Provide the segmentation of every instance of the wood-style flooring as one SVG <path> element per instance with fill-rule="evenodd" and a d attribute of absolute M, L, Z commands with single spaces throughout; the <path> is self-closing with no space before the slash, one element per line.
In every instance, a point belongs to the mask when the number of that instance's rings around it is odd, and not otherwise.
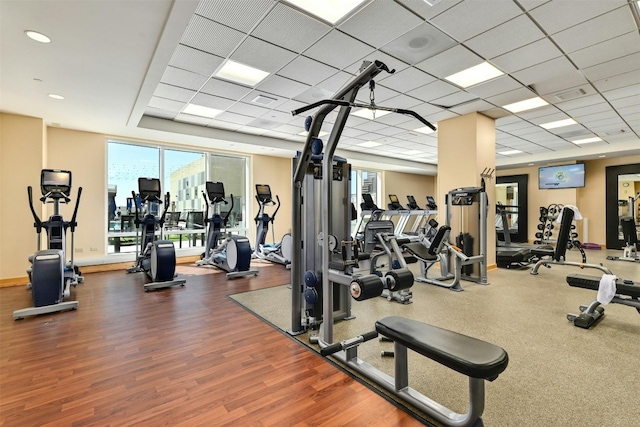
<path fill-rule="evenodd" d="M 178 272 L 187 279 L 186 287 L 143 292 L 144 275 L 140 273 L 128 275 L 121 271 L 86 274 L 84 283 L 72 290 L 72 298 L 79 301 L 79 310 L 34 317 L 14 322 L 11 312 L 31 305 L 30 292 L 22 287 L 0 288 L 0 426 L 259 426 L 415 426 L 421 423 L 286 334 L 278 331 L 225 296 L 231 294 L 289 283 L 289 271 L 280 265 L 256 263 L 260 271 L 257 277 L 227 280 L 224 274 L 206 267 L 178 265 Z"/>

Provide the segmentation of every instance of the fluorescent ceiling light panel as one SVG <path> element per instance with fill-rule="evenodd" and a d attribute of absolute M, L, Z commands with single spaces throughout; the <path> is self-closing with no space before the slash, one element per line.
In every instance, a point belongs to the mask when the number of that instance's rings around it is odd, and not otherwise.
<path fill-rule="evenodd" d="M 399 151 L 398 154 L 405 155 L 413 156 L 416 155 L 421 154 L 422 152 L 418 150 L 408 150 L 406 151 Z"/>
<path fill-rule="evenodd" d="M 65 99 L 64 96 L 56 94 L 51 93 L 47 95 L 49 96 L 49 97 L 54 99 L 61 100 Z"/>
<path fill-rule="evenodd" d="M 598 137 L 591 137 L 589 138 L 582 139 L 571 141 L 575 144 L 583 144 L 595 142 L 602 141 L 602 139 Z"/>
<path fill-rule="evenodd" d="M 353 115 L 367 119 L 372 120 L 379 118 L 386 115 L 391 113 L 389 111 L 379 110 L 373 110 L 365 108 L 361 109 L 351 113 Z"/>
<path fill-rule="evenodd" d="M 376 147 L 382 145 L 382 144 L 372 141 L 367 141 L 356 145 L 358 146 L 367 148 L 371 148 Z"/>
<path fill-rule="evenodd" d="M 226 60 L 222 67 L 217 72 L 214 76 L 226 80 L 254 87 L 256 85 L 269 75 L 269 73 L 241 63 L 231 60 Z"/>
<path fill-rule="evenodd" d="M 300 8 L 332 24 L 334 24 L 347 15 L 365 1 L 363 0 L 286 0 L 287 2 Z"/>
<path fill-rule="evenodd" d="M 427 126 L 419 128 L 413 130 L 420 133 L 427 134 L 434 133 L 435 131 Z"/>
<path fill-rule="evenodd" d="M 571 119 L 565 119 L 563 120 L 557 121 L 540 124 L 540 126 L 546 129 L 552 129 L 567 126 L 569 126 L 577 123 L 575 120 Z"/>
<path fill-rule="evenodd" d="M 505 155 L 513 155 L 522 153 L 522 151 L 518 150 L 508 150 L 506 151 L 498 152 L 498 154 Z"/>
<path fill-rule="evenodd" d="M 36 41 L 43 43 L 50 43 L 51 39 L 47 36 L 41 33 L 35 31 L 29 30 L 24 31 L 24 33 L 30 38 Z"/>
<path fill-rule="evenodd" d="M 197 116 L 209 118 L 213 118 L 223 112 L 220 110 L 203 106 L 194 104 L 188 104 L 186 108 L 183 111 L 183 113 Z"/>
<path fill-rule="evenodd" d="M 328 132 L 324 131 L 320 131 L 317 136 L 319 138 L 328 135 Z M 298 134 L 298 135 L 303 136 L 307 136 L 308 134 L 308 132 L 307 131 L 303 131 Z"/>
<path fill-rule="evenodd" d="M 463 88 L 469 87 L 494 78 L 504 74 L 504 73 L 487 62 L 482 63 L 444 78 L 447 80 Z"/>
<path fill-rule="evenodd" d="M 540 97 L 535 97 L 529 99 L 510 104 L 506 105 L 502 107 L 511 112 L 516 113 L 544 106 L 549 104 Z"/>

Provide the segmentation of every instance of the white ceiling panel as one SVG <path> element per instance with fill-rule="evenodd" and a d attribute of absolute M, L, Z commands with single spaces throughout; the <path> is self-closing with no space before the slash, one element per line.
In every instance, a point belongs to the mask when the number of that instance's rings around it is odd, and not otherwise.
<path fill-rule="evenodd" d="M 208 78 L 199 74 L 172 67 L 167 67 L 161 79 L 161 82 L 170 85 L 192 90 L 199 90 L 204 85 Z"/>
<path fill-rule="evenodd" d="M 544 33 L 525 15 L 521 15 L 466 41 L 465 45 L 481 56 L 490 59 L 519 48 L 529 44 L 544 37 Z M 511 37 L 504 37 L 505 33 L 511 34 Z"/>
<path fill-rule="evenodd" d="M 180 43 L 187 46 L 212 54 L 222 57 L 226 57 L 231 54 L 241 41 L 245 38 L 245 34 L 241 32 L 202 17 L 198 15 L 194 15 L 185 32 Z"/>
<path fill-rule="evenodd" d="M 154 96 L 169 99 L 178 101 L 187 102 L 197 93 L 195 90 L 191 90 L 183 88 L 162 83 L 159 83 L 154 93 Z"/>
<path fill-rule="evenodd" d="M 549 60 L 562 56 L 562 54 L 552 42 L 545 38 L 534 42 L 492 59 L 490 62 L 506 73 L 512 73 Z"/>
<path fill-rule="evenodd" d="M 466 88 L 467 92 L 471 93 L 479 97 L 484 98 L 497 95 L 503 93 L 520 88 L 521 84 L 508 75 L 504 75 L 484 83 L 479 84 Z"/>
<path fill-rule="evenodd" d="M 191 101 L 191 103 L 198 105 L 221 110 L 225 110 L 231 107 L 236 101 L 225 98 L 213 96 L 205 93 L 198 93 Z"/>
<path fill-rule="evenodd" d="M 183 102 L 161 98 L 154 96 L 150 99 L 148 106 L 160 110 L 165 110 L 171 112 L 178 113 L 183 109 L 185 105 Z"/>
<path fill-rule="evenodd" d="M 623 88 L 629 86 L 636 85 L 640 83 L 640 73 L 636 71 L 631 71 L 633 72 L 629 72 L 604 79 L 593 82 L 593 85 L 601 92 L 609 91 L 615 89 Z"/>
<path fill-rule="evenodd" d="M 346 33 L 377 48 L 383 46 L 415 27 L 421 24 L 421 19 L 413 14 L 397 3 L 392 1 L 373 1 L 353 16 L 340 25 L 339 28 Z M 371 25 L 371 22 L 384 23 L 380 25 Z"/>
<path fill-rule="evenodd" d="M 253 37 L 247 37 L 230 57 L 235 61 L 273 74 L 296 57 L 295 53 Z"/>
<path fill-rule="evenodd" d="M 567 56 L 579 67 L 584 68 L 599 64 L 606 63 L 610 60 L 628 55 L 632 53 L 637 53 L 640 49 L 640 33 L 636 30 L 608 40 L 571 53 Z"/>
<path fill-rule="evenodd" d="M 251 90 L 251 88 L 213 78 L 208 80 L 202 89 L 202 92 L 208 94 L 222 97 L 234 100 L 240 99 L 248 94 Z"/>
<path fill-rule="evenodd" d="M 310 85 L 315 85 L 328 78 L 337 72 L 337 69 L 303 56 L 299 56 L 281 69 L 278 73 L 278 75 Z"/>
<path fill-rule="evenodd" d="M 268 93 L 288 98 L 292 98 L 301 93 L 309 89 L 312 86 L 277 75 L 270 75 L 257 86 L 258 89 Z"/>
<path fill-rule="evenodd" d="M 207 18 L 243 32 L 248 32 L 272 6 L 273 0 L 251 0 L 251 7 L 238 7 L 238 0 L 207 0 L 209 1 L 200 2 L 195 13 Z"/>
<path fill-rule="evenodd" d="M 177 113 L 162 109 L 158 108 L 151 107 L 147 107 L 145 111 L 145 115 L 165 119 L 172 120 L 176 117 Z"/>
<path fill-rule="evenodd" d="M 596 17 L 624 5 L 627 2 L 623 0 L 580 0 L 579 4 L 574 1 L 551 1 L 531 11 L 531 15 L 538 23 L 544 27 L 548 34 L 554 34 L 561 31 Z"/>
<path fill-rule="evenodd" d="M 432 82 L 413 90 L 407 92 L 407 95 L 416 98 L 425 102 L 429 102 L 429 101 L 460 91 L 457 87 L 449 83 L 437 80 Z"/>
<path fill-rule="evenodd" d="M 384 87 L 392 87 L 398 92 L 404 93 L 424 85 L 436 79 L 433 78 L 433 77 L 418 69 L 411 67 L 395 73 L 385 78 L 381 83 Z"/>
<path fill-rule="evenodd" d="M 457 42 L 433 26 L 425 22 L 382 47 L 381 50 L 402 60 L 409 64 L 416 64 L 457 45 Z"/>
<path fill-rule="evenodd" d="M 622 35 L 636 29 L 632 14 L 630 8 L 625 5 L 605 14 L 599 16 L 588 21 L 565 30 L 551 36 L 554 41 L 563 49 L 565 53 L 570 53 Z M 617 0 L 612 0 L 612 3 L 617 4 Z M 608 1 L 600 3 L 610 3 Z"/>
<path fill-rule="evenodd" d="M 194 72 L 205 76 L 210 77 L 223 62 L 225 58 L 217 56 L 183 45 L 178 45 L 169 63 L 170 66 Z"/>
<path fill-rule="evenodd" d="M 240 125 L 245 125 L 251 122 L 255 117 L 248 116 L 227 111 L 216 116 L 216 120 L 222 121 L 224 122 L 228 122 Z"/>
<path fill-rule="evenodd" d="M 582 70 L 584 74 L 590 81 L 594 81 L 603 79 L 625 73 L 627 72 L 640 70 L 640 52 L 612 60 L 608 62 L 593 66 Z"/>
<path fill-rule="evenodd" d="M 252 33 L 254 36 L 274 44 L 291 50 L 298 53 L 302 52 L 314 43 L 331 29 L 329 26 L 298 11 L 279 2 L 274 8 L 260 23 Z"/>
<path fill-rule="evenodd" d="M 339 69 L 343 69 L 352 64 L 352 58 L 359 58 L 371 55 L 375 49 L 350 36 L 345 34 L 338 30 L 333 30 L 305 51 L 304 55 Z"/>
<path fill-rule="evenodd" d="M 432 75 L 440 78 L 444 78 L 450 75 L 479 64 L 483 62 L 483 58 L 477 55 L 462 45 L 458 45 L 422 62 L 414 66 Z"/>
<path fill-rule="evenodd" d="M 605 98 L 610 101 L 623 98 L 640 96 L 640 84 L 636 84 L 610 90 L 602 92 Z"/>
<path fill-rule="evenodd" d="M 556 76 L 561 75 L 571 75 L 572 72 L 575 71 L 575 67 L 564 56 L 562 57 L 556 58 L 513 73 L 511 75 L 525 85 L 530 85 L 552 79 Z"/>
<path fill-rule="evenodd" d="M 268 112 L 270 109 L 262 107 L 256 105 L 252 105 L 247 103 L 238 102 L 231 106 L 227 111 L 238 114 L 240 114 L 252 117 L 259 117 Z"/>
<path fill-rule="evenodd" d="M 465 1 L 458 4 L 431 19 L 431 23 L 438 27 L 446 33 L 458 40 L 463 41 L 467 40 L 473 37 L 515 17 L 522 14 L 522 10 L 513 2 L 493 1 Z"/>
<path fill-rule="evenodd" d="M 213 119 L 187 114 L 181 113 L 176 116 L 174 120 L 179 122 L 195 124 L 205 126 Z"/>

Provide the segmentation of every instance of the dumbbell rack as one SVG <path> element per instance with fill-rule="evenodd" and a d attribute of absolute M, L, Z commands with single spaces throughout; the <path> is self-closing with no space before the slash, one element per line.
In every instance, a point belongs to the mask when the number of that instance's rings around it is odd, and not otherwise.
<path fill-rule="evenodd" d="M 536 239 L 533 244 L 547 244 L 557 242 L 553 237 L 553 231 L 555 227 L 554 223 L 564 206 L 561 204 L 551 204 L 547 207 L 540 207 L 540 216 L 539 218 L 540 222 L 537 227 L 538 230 L 535 235 Z"/>

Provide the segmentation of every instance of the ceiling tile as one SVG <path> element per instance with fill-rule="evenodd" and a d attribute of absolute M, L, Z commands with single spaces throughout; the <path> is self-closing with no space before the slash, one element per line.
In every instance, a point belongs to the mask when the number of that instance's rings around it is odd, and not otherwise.
<path fill-rule="evenodd" d="M 255 119 L 253 117 L 249 116 L 230 112 L 226 111 L 216 116 L 216 120 L 222 121 L 224 122 L 228 122 L 240 125 L 245 125 Z"/>
<path fill-rule="evenodd" d="M 512 76 L 526 85 L 530 85 L 550 79 L 552 79 L 557 76 L 570 73 L 575 71 L 575 67 L 563 56 L 540 64 L 535 65 L 526 69 L 513 73 Z"/>
<path fill-rule="evenodd" d="M 154 96 L 153 95 L 149 103 L 149 107 L 170 112 L 178 113 L 182 110 L 185 104 L 182 102 L 161 98 Z"/>
<path fill-rule="evenodd" d="M 199 3 L 195 13 L 207 18 L 243 32 L 249 31 L 272 6 L 273 0 L 251 0 L 251 7 L 238 7 L 238 0 L 207 0 Z"/>
<path fill-rule="evenodd" d="M 436 27 L 460 41 L 466 40 L 503 23 L 521 14 L 522 10 L 513 2 L 497 1 L 464 1 L 447 10 L 430 20 Z"/>
<path fill-rule="evenodd" d="M 246 103 L 238 102 L 228 109 L 227 111 L 238 114 L 254 117 L 259 117 L 268 112 L 269 110 L 268 108 L 264 108 L 259 106 Z"/>
<path fill-rule="evenodd" d="M 467 102 L 478 100 L 476 96 L 468 93 L 464 91 L 457 91 L 457 92 L 450 94 L 444 96 L 436 99 L 433 99 L 430 103 L 448 110 L 450 109 L 455 111 L 454 107 L 459 106 L 466 105 Z"/>
<path fill-rule="evenodd" d="M 172 120 L 176 117 L 177 113 L 168 111 L 165 110 L 152 107 L 147 107 L 145 110 L 145 115 L 148 116 L 165 119 Z"/>
<path fill-rule="evenodd" d="M 526 15 L 521 15 L 515 18 L 479 35 L 467 40 L 464 44 L 474 52 L 486 58 L 494 58 L 507 52 L 514 50 L 538 40 L 542 39 L 545 35 Z M 505 37 L 504 34 L 509 34 L 509 37 Z"/>
<path fill-rule="evenodd" d="M 610 90 L 622 88 L 628 86 L 635 85 L 640 83 L 640 75 L 637 71 L 629 72 L 604 79 L 593 82 L 593 85 L 601 92 L 610 91 Z"/>
<path fill-rule="evenodd" d="M 636 70 L 640 70 L 640 52 L 629 55 L 587 68 L 583 69 L 582 71 L 587 78 L 591 81 L 599 80 Z"/>
<path fill-rule="evenodd" d="M 353 76 L 350 74 L 343 71 L 340 71 L 316 85 L 319 89 L 327 90 L 333 94 L 335 93 L 347 83 Z"/>
<path fill-rule="evenodd" d="M 635 30 L 637 31 L 630 8 L 626 5 L 605 14 L 565 30 L 553 35 L 552 38 L 567 54 L 582 49 Z M 613 4 L 618 2 L 613 0 Z"/>
<path fill-rule="evenodd" d="M 192 90 L 199 90 L 204 85 L 208 78 L 199 74 L 172 67 L 167 67 L 161 79 L 161 82 L 170 85 Z"/>
<path fill-rule="evenodd" d="M 506 73 L 512 73 L 543 62 L 562 56 L 562 52 L 558 50 L 554 44 L 546 38 L 544 38 L 522 47 L 492 59 L 490 62 Z"/>
<path fill-rule="evenodd" d="M 371 55 L 375 49 L 350 36 L 345 34 L 338 30 L 333 30 L 305 51 L 304 55 L 331 66 L 340 69 L 348 67 L 352 62 L 352 58 L 359 58 Z"/>
<path fill-rule="evenodd" d="M 572 1 L 552 1 L 531 11 L 531 15 L 538 23 L 544 27 L 548 34 L 553 34 L 591 19 L 624 5 L 627 2 L 623 0 L 581 0 L 579 7 L 576 7 L 576 3 Z"/>
<path fill-rule="evenodd" d="M 408 95 L 423 101 L 428 102 L 433 100 L 459 91 L 458 87 L 443 81 L 437 80 L 432 82 L 413 90 L 407 92 L 407 96 Z"/>
<path fill-rule="evenodd" d="M 392 1 L 375 1 L 370 3 L 365 7 L 352 16 L 339 26 L 340 30 L 358 39 L 378 48 L 390 42 L 413 28 L 421 24 L 422 20 L 400 5 Z M 385 23 L 382 25 L 371 25 L 372 22 Z M 393 16 L 393 20 L 388 18 Z"/>
<path fill-rule="evenodd" d="M 415 67 L 424 71 L 432 75 L 440 78 L 444 78 L 450 75 L 484 62 L 483 58 L 477 55 L 462 45 L 458 45 L 422 62 L 415 65 Z"/>
<path fill-rule="evenodd" d="M 224 58 L 217 56 L 183 45 L 178 45 L 168 65 L 200 74 L 204 76 L 210 77 L 223 62 Z"/>
<path fill-rule="evenodd" d="M 191 101 L 191 103 L 207 107 L 221 110 L 225 110 L 233 105 L 235 101 L 229 99 L 218 97 L 203 93 L 198 93 Z"/>
<path fill-rule="evenodd" d="M 299 56 L 280 70 L 277 74 L 312 86 L 328 78 L 337 72 L 337 69 L 303 56 Z"/>
<path fill-rule="evenodd" d="M 434 80 L 433 77 L 418 69 L 411 67 L 395 73 L 381 81 L 382 86 L 393 87 L 395 91 L 402 92 L 410 91 Z"/>
<path fill-rule="evenodd" d="M 161 83 L 159 83 L 154 93 L 154 96 L 184 102 L 188 102 L 196 93 L 196 91 Z"/>
<path fill-rule="evenodd" d="M 622 35 L 571 53 L 568 56 L 579 68 L 586 68 L 598 64 L 633 53 L 640 51 L 640 34 L 637 30 Z"/>
<path fill-rule="evenodd" d="M 252 33 L 252 35 L 266 41 L 293 51 L 298 53 L 302 52 L 310 46 L 324 34 L 330 31 L 330 27 L 292 8 L 279 2 L 273 9 L 260 23 Z"/>
<path fill-rule="evenodd" d="M 252 89 L 247 87 L 214 78 L 208 80 L 202 89 L 201 92 L 234 100 L 240 99 L 249 93 Z"/>
<path fill-rule="evenodd" d="M 457 42 L 428 23 L 425 22 L 382 47 L 381 50 L 402 60 L 409 64 L 415 64 L 423 61 L 456 45 Z"/>
<path fill-rule="evenodd" d="M 233 60 L 273 74 L 296 57 L 295 53 L 253 37 L 247 37 L 230 57 Z"/>
<path fill-rule="evenodd" d="M 521 84 L 508 75 L 503 75 L 489 81 L 466 88 L 466 91 L 482 98 L 493 96 L 513 90 L 521 87 Z"/>
<path fill-rule="evenodd" d="M 180 42 L 181 44 L 215 55 L 226 58 L 235 49 L 245 36 L 243 33 L 205 18 L 198 15 L 194 15 L 189 24 Z"/>
<path fill-rule="evenodd" d="M 282 97 L 287 98 L 292 98 L 302 92 L 310 88 L 310 86 L 278 75 L 271 75 L 257 85 L 256 88 L 262 91 Z"/>

